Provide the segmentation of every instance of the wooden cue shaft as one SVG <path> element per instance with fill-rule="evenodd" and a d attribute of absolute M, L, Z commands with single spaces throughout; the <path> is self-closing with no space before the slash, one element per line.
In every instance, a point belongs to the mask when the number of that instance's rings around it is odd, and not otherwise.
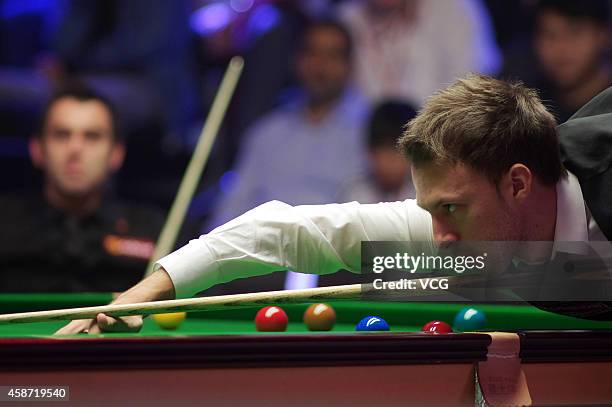
<path fill-rule="evenodd" d="M 293 290 L 287 290 L 194 298 L 126 304 L 114 304 L 101 306 L 19 313 L 0 315 L 0 324 L 62 320 L 86 319 L 93 318 L 100 313 L 115 317 L 131 315 L 145 315 L 157 313 L 201 311 L 217 310 L 231 308 L 255 306 L 265 304 L 274 304 L 304 302 L 309 302 L 327 299 L 353 299 L 358 298 L 363 294 L 376 292 L 372 284 L 368 283 Z M 468 276 L 455 277 L 437 277 L 429 279 L 447 278 L 449 282 L 455 284 L 455 287 L 468 286 L 477 280 Z M 419 297 L 440 294 L 440 290 L 421 288 L 417 283 L 417 288 L 409 290 L 409 297 Z M 416 279 L 417 282 L 424 279 Z"/>
<path fill-rule="evenodd" d="M 237 56 L 231 59 L 202 130 L 197 144 L 182 180 L 166 221 L 163 227 L 145 273 L 145 277 L 150 275 L 153 271 L 153 266 L 157 260 L 171 252 L 174 247 L 180 229 L 202 173 L 207 161 L 232 96 L 245 63 L 241 57 Z"/>
<path fill-rule="evenodd" d="M 159 301 L 139 303 L 109 305 L 79 308 L 19 313 L 0 315 L 0 324 L 60 320 L 89 319 L 101 313 L 111 316 L 144 315 L 156 313 L 215 310 L 272 303 L 287 303 L 336 298 L 341 299 L 356 298 L 363 292 L 361 284 L 348 285 L 295 290 L 288 290 L 241 294 Z"/>

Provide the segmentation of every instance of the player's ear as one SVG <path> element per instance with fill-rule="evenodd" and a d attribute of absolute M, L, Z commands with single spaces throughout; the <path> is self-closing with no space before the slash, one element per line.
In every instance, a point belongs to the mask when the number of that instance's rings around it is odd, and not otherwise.
<path fill-rule="evenodd" d="M 115 142 L 112 149 L 110 159 L 110 168 L 112 172 L 116 172 L 120 169 L 123 164 L 125 158 L 126 150 L 124 142 Z"/>
<path fill-rule="evenodd" d="M 527 198 L 531 192 L 533 180 L 533 176 L 529 168 L 522 164 L 514 164 L 508 171 L 508 179 L 510 183 L 512 197 L 516 200 L 521 201 Z"/>
<path fill-rule="evenodd" d="M 44 167 L 45 162 L 43 149 L 42 142 L 41 138 L 37 136 L 34 136 L 30 138 L 28 145 L 30 157 L 32 163 L 36 168 L 41 169 Z"/>

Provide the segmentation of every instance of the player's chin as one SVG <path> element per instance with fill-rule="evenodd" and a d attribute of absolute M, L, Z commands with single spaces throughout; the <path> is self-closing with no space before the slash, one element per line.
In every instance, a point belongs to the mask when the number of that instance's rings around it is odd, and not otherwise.
<path fill-rule="evenodd" d="M 97 188 L 97 183 L 84 180 L 70 180 L 70 181 L 62 183 L 60 187 L 63 195 L 66 196 L 76 198 L 84 197 L 89 194 L 93 190 Z"/>

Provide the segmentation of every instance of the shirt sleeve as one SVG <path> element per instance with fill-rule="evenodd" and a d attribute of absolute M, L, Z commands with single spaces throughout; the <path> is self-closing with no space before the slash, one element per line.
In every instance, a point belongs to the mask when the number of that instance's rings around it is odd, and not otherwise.
<path fill-rule="evenodd" d="M 417 206 L 413 199 L 400 202 L 371 204 L 365 205 L 354 202 L 343 204 L 293 206 L 277 201 L 268 202 L 192 241 L 183 247 L 158 261 L 156 268 L 163 267 L 169 274 L 174 284 L 177 298 L 191 296 L 214 285 L 236 279 L 267 274 L 276 271 L 290 269 L 305 273 L 326 274 L 342 269 L 359 272 L 360 264 L 361 241 L 416 241 L 433 243 L 432 224 L 429 214 Z"/>

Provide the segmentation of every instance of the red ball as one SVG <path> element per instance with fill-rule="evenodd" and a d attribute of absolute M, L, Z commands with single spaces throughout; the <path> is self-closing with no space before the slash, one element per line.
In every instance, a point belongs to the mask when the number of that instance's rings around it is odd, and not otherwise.
<path fill-rule="evenodd" d="M 256 315 L 255 320 L 256 330 L 264 332 L 280 332 L 286 330 L 288 323 L 288 317 L 284 310 L 276 306 L 268 306 L 259 310 Z"/>
<path fill-rule="evenodd" d="M 422 327 L 422 331 L 428 333 L 449 333 L 453 332 L 451 326 L 443 321 L 439 321 L 435 320 L 437 321 L 431 321 L 427 323 Z"/>

